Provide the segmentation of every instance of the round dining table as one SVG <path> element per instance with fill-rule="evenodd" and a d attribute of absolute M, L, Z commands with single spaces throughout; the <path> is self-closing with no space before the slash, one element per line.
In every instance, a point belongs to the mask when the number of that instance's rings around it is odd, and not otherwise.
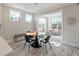
<path fill-rule="evenodd" d="M 36 32 L 29 32 L 31 33 L 26 33 L 26 35 L 33 36 L 33 38 L 34 42 L 30 45 L 35 48 L 39 48 L 43 45 L 40 44 L 40 38 L 37 38 L 41 35 L 43 34 L 39 34 Z"/>

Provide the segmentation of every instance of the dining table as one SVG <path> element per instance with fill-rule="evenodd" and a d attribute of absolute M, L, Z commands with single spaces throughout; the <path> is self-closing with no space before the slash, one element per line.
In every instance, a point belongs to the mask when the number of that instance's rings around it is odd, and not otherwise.
<path fill-rule="evenodd" d="M 46 34 L 42 32 L 43 33 L 37 32 L 28 32 L 30 33 L 26 33 L 26 37 L 27 35 L 32 37 L 31 38 L 34 42 L 30 45 L 35 48 L 39 48 L 43 45 L 40 44 L 40 39 L 44 40 L 44 37 L 40 38 L 40 36 L 44 36 Z"/>

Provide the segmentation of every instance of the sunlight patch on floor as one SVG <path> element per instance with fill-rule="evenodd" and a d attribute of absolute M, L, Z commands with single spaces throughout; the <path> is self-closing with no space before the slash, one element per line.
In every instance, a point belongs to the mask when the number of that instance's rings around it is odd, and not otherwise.
<path fill-rule="evenodd" d="M 62 44 L 58 42 L 49 42 L 55 45 L 53 46 L 58 46 L 58 47 Z"/>

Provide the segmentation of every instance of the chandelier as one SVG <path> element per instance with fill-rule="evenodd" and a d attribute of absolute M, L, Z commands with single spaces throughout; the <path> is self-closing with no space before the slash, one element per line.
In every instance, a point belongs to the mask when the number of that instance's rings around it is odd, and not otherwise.
<path fill-rule="evenodd" d="M 38 17 L 38 3 L 33 4 L 35 5 L 34 13 L 35 17 Z"/>

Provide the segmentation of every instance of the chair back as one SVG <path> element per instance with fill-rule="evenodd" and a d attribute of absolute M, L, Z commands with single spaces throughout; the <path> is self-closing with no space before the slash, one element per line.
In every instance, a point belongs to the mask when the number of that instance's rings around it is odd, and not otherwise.
<path fill-rule="evenodd" d="M 36 34 L 35 41 L 36 42 L 38 42 L 38 36 Z"/>
<path fill-rule="evenodd" d="M 45 38 L 45 43 L 48 43 L 51 36 L 47 36 L 47 38 Z"/>
<path fill-rule="evenodd" d="M 26 42 L 31 42 L 31 40 L 29 36 L 27 35 L 25 35 L 25 38 Z"/>
<path fill-rule="evenodd" d="M 33 36 L 31 35 L 29 35 L 29 38 L 33 38 Z"/>

